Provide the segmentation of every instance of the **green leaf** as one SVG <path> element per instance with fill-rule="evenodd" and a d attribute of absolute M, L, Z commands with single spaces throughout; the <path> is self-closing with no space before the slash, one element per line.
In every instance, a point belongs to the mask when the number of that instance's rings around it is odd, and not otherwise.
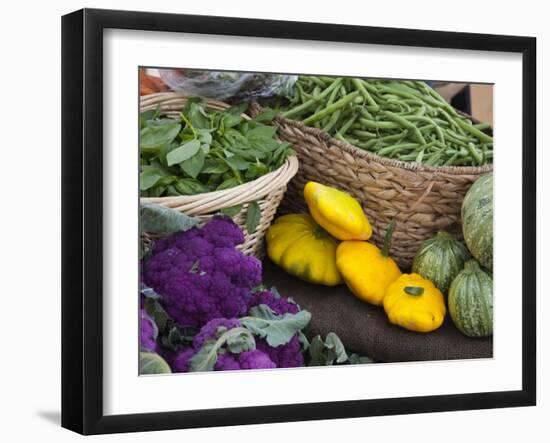
<path fill-rule="evenodd" d="M 242 327 L 238 327 L 226 331 L 216 340 L 212 340 L 206 341 L 202 348 L 189 360 L 189 372 L 201 372 L 213 370 L 218 357 L 218 353 L 223 352 L 225 345 L 230 352 L 238 353 L 255 349 L 255 341 L 253 336 L 250 331 Z"/>
<path fill-rule="evenodd" d="M 201 173 L 206 174 L 219 174 L 227 172 L 229 169 L 229 167 L 225 161 L 221 159 L 215 158 L 213 159 L 207 158 Z"/>
<path fill-rule="evenodd" d="M 240 170 L 246 170 L 249 168 L 250 164 L 249 162 L 245 160 L 241 157 L 237 155 L 233 155 L 229 157 L 225 159 L 225 160 L 229 166 L 233 169 Z"/>
<path fill-rule="evenodd" d="M 197 180 L 189 178 L 184 178 L 186 179 L 181 179 L 176 182 L 174 186 L 180 195 L 194 195 L 202 193 L 209 192 L 210 190 L 209 188 Z"/>
<path fill-rule="evenodd" d="M 240 115 L 244 113 L 248 110 L 249 104 L 245 102 L 243 102 L 237 105 L 234 105 L 226 111 L 224 112 L 228 113 L 241 116 Z"/>
<path fill-rule="evenodd" d="M 259 122 L 271 122 L 275 117 L 278 113 L 278 111 L 274 109 L 268 109 L 259 114 L 254 117 L 254 121 Z"/>
<path fill-rule="evenodd" d="M 140 181 L 140 190 L 143 191 L 151 188 L 156 185 L 159 180 L 164 177 L 164 173 L 159 169 L 153 168 L 149 168 L 144 170 L 140 173 L 139 183 Z"/>
<path fill-rule="evenodd" d="M 142 203 L 140 206 L 139 218 L 140 226 L 142 231 L 160 234 L 169 234 L 182 231 L 185 231 L 198 224 L 199 220 L 195 218 L 186 215 L 173 209 L 162 206 L 149 203 Z"/>
<path fill-rule="evenodd" d="M 166 158 L 168 166 L 180 163 L 190 158 L 196 154 L 199 150 L 201 145 L 200 141 L 195 139 L 190 141 L 171 151 L 167 154 Z"/>
<path fill-rule="evenodd" d="M 374 363 L 374 360 L 369 357 L 365 356 L 361 356 L 355 353 L 349 355 L 348 359 L 348 363 L 351 364 L 367 364 Z"/>
<path fill-rule="evenodd" d="M 248 204 L 246 219 L 246 228 L 249 235 L 253 234 L 256 230 L 261 218 L 261 209 L 259 205 L 256 201 L 253 201 Z"/>
<path fill-rule="evenodd" d="M 319 334 L 313 338 L 309 346 L 310 366 L 328 366 L 336 363 L 340 364 L 346 362 L 348 358 L 345 348 L 339 337 L 334 332 L 329 332 L 324 342 Z"/>
<path fill-rule="evenodd" d="M 220 184 L 216 189 L 217 190 L 222 190 L 231 188 L 240 185 L 241 183 L 237 178 L 233 177 L 231 177 Z"/>
<path fill-rule="evenodd" d="M 205 129 L 199 129 L 197 130 L 198 138 L 202 144 L 210 145 L 212 142 L 212 137 L 211 130 Z"/>
<path fill-rule="evenodd" d="M 220 211 L 221 213 L 230 217 L 234 217 L 235 216 L 242 210 L 243 206 L 243 204 L 239 204 L 231 207 L 226 208 L 222 208 Z"/>
<path fill-rule="evenodd" d="M 202 149 L 198 149 L 195 155 L 180 163 L 180 167 L 190 176 L 193 178 L 197 177 L 201 171 L 204 165 L 205 159 L 205 154 Z"/>
<path fill-rule="evenodd" d="M 172 122 L 166 124 L 147 126 L 140 131 L 140 150 L 147 152 L 156 152 L 164 145 L 171 143 L 177 136 L 181 129 L 181 125 L 180 124 Z"/>
<path fill-rule="evenodd" d="M 164 309 L 156 299 L 152 298 L 145 298 L 144 303 L 144 308 L 149 315 L 155 323 L 159 331 L 162 332 L 166 329 L 170 321 L 170 319 L 168 315 Z"/>
<path fill-rule="evenodd" d="M 309 322 L 311 318 L 311 314 L 307 311 L 303 310 L 295 314 L 288 313 L 280 316 L 276 314 L 266 305 L 263 304 L 250 309 L 249 316 L 240 319 L 242 325 L 248 329 L 254 334 L 266 339 L 267 343 L 273 347 L 283 345 L 289 342 L 297 332 L 303 329 Z"/>
<path fill-rule="evenodd" d="M 139 359 L 139 364 L 138 366 L 140 375 L 162 374 L 171 373 L 170 367 L 166 361 L 162 357 L 155 353 L 151 352 L 140 352 Z"/>

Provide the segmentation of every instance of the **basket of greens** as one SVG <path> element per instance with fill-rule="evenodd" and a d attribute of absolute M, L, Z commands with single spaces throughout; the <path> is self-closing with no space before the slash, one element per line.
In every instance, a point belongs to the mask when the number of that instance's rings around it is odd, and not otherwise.
<path fill-rule="evenodd" d="M 423 81 L 375 80 L 356 78 L 300 76 L 288 105 L 279 109 L 282 114 L 274 120 L 279 127 L 278 137 L 292 144 L 300 161 L 300 171 L 291 183 L 280 210 L 295 212 L 306 209 L 301 190 L 308 181 L 315 181 L 345 190 L 360 201 L 374 226 L 373 241 L 381 246 L 386 228 L 393 218 L 397 222 L 392 244 L 392 250 L 402 268 L 408 268 L 422 241 L 433 236 L 440 229 L 454 229 L 460 220 L 461 203 L 469 187 L 481 175 L 492 171 L 493 147 L 492 127 L 478 123 L 457 111 Z M 262 109 L 256 105 L 251 114 Z"/>
<path fill-rule="evenodd" d="M 263 238 L 285 193 L 287 184 L 298 170 L 298 161 L 289 143 L 280 141 L 276 136 L 277 128 L 268 124 L 272 114 L 261 114 L 252 119 L 244 114 L 245 105 L 231 107 L 223 102 L 186 97 L 179 93 L 169 92 L 142 96 L 140 104 L 140 202 L 153 203 L 172 208 L 205 222 L 220 213 L 230 216 L 241 228 L 245 235 L 245 242 L 239 248 L 246 254 L 260 258 L 263 254 Z"/>

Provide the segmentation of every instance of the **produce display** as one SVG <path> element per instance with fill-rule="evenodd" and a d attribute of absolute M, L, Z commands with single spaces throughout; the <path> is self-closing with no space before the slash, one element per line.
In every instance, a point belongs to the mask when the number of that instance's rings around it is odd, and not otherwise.
<path fill-rule="evenodd" d="M 289 214 L 279 217 L 270 227 L 266 235 L 267 249 L 267 254 L 272 261 L 283 268 L 289 273 L 306 281 L 313 283 L 331 286 L 342 284 L 342 277 L 336 266 L 336 255 L 337 241 L 328 234 L 309 214 Z"/>
<path fill-rule="evenodd" d="M 291 299 L 281 296 L 275 288 L 267 288 L 262 285 L 262 263 L 234 248 L 245 240 L 242 230 L 228 217 L 220 215 L 199 228 L 196 220 L 176 211 L 149 204 L 141 213 L 146 218 L 143 222 L 150 232 L 160 231 L 168 235 L 157 240 L 143 257 L 142 264 L 140 299 L 140 374 L 282 368 L 339 364 L 370 363 L 371 359 L 348 353 L 335 333 L 330 333 L 324 341 L 320 336 L 313 337 L 311 346 L 303 331 L 310 321 L 312 314 L 304 310 Z"/>
<path fill-rule="evenodd" d="M 231 188 L 256 179 L 280 167 L 292 150 L 289 143 L 282 143 L 276 140 L 276 127 L 261 123 L 265 117 L 261 115 L 250 121 L 241 114 L 247 106 L 237 106 L 224 111 L 211 110 L 199 100 L 190 99 L 179 114 L 179 120 L 161 116 L 158 110 L 147 111 L 140 115 L 140 184 L 141 196 L 150 197 L 192 195 Z"/>
<path fill-rule="evenodd" d="M 390 360 L 354 343 L 354 335 L 369 336 L 368 344 L 387 343 L 389 349 L 403 337 L 414 337 L 417 351 L 429 342 L 434 349 L 459 342 L 467 346 L 488 343 L 493 332 L 493 202 L 492 172 L 493 142 L 491 125 L 475 122 L 454 108 L 427 83 L 419 81 L 162 69 L 156 81 L 141 71 L 141 95 L 165 89 L 186 91 L 190 96 L 177 95 L 179 102 L 162 101 L 164 108 L 151 109 L 153 101 L 146 101 L 139 119 L 140 182 L 140 209 L 139 372 L 144 375 L 171 373 L 288 368 L 358 364 Z M 375 169 L 388 162 L 339 143 L 329 143 L 326 135 L 303 126 L 315 127 L 337 139 L 383 157 L 417 165 L 392 162 L 389 168 Z M 338 148 L 345 152 L 331 159 L 325 176 L 317 165 L 325 149 L 331 153 Z M 302 143 L 285 134 L 284 122 L 312 139 Z M 217 106 L 198 96 L 229 100 L 233 107 Z M 256 112 L 249 102 L 257 100 L 272 108 Z M 315 162 L 302 161 L 308 147 L 316 153 Z M 276 176 L 294 162 L 294 170 L 285 177 Z M 417 228 L 416 219 L 434 224 L 427 229 Z M 481 168 L 447 169 L 442 166 L 485 166 Z M 446 174 L 457 179 L 451 183 L 437 180 Z M 444 346 L 433 345 L 439 336 L 448 340 Z M 275 183 L 268 193 L 257 184 Z M 313 179 L 302 173 L 313 170 L 320 172 Z M 384 198 L 371 199 L 372 193 L 380 193 Z M 217 192 L 241 186 L 233 192 Z M 387 204 L 395 198 L 400 204 Z M 304 123 L 281 119 L 277 115 Z"/>
<path fill-rule="evenodd" d="M 492 174 L 488 174 L 478 179 L 471 187 L 464 198 L 462 205 L 462 229 L 465 241 L 468 248 L 472 254 L 482 265 L 491 271 L 493 264 L 493 178 Z"/>
<path fill-rule="evenodd" d="M 381 156 L 409 162 L 416 162 L 431 166 L 477 166 L 493 162 L 493 137 L 486 132 L 491 127 L 484 123 L 475 124 L 467 117 L 459 113 L 434 90 L 423 81 L 393 80 L 379 80 L 356 78 L 301 76 L 296 83 L 295 92 L 289 97 L 289 105 L 283 108 L 282 116 L 302 121 L 304 124 L 318 128 L 338 139 Z"/>
<path fill-rule="evenodd" d="M 423 242 L 415 257 L 412 268 L 412 271 L 433 282 L 442 293 L 446 295 L 453 280 L 464 267 L 464 262 L 470 258 L 470 254 L 464 245 L 458 241 L 455 237 L 444 230 L 438 232 L 436 236 Z"/>
<path fill-rule="evenodd" d="M 481 268 L 478 262 L 474 260 L 468 260 L 464 268 L 453 281 L 450 288 L 448 302 L 450 315 L 457 328 L 466 335 L 472 337 L 484 337 L 492 335 L 493 327 L 493 282 L 491 276 Z"/>
<path fill-rule="evenodd" d="M 423 332 L 430 332 L 440 327 L 445 317 L 446 309 L 443 295 L 439 289 L 430 281 L 417 274 L 403 274 L 392 283 L 387 288 L 383 301 L 383 306 L 390 322 L 412 331 Z"/>

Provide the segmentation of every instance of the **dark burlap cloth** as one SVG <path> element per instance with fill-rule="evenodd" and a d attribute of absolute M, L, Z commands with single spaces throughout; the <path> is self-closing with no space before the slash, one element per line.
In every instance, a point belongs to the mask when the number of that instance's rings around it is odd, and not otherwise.
<path fill-rule="evenodd" d="M 333 287 L 309 284 L 289 275 L 266 258 L 264 262 L 264 284 L 271 286 L 275 286 L 283 296 L 290 296 L 304 309 L 313 315 L 305 334 L 310 338 L 318 334 L 323 336 L 332 331 L 339 336 L 348 350 L 371 357 L 378 361 L 391 362 L 480 358 L 492 358 L 492 337 L 484 339 L 475 339 L 464 336 L 456 329 L 448 315 L 442 327 L 432 333 L 414 333 L 389 323 L 383 309 L 358 300 L 344 285 Z"/>

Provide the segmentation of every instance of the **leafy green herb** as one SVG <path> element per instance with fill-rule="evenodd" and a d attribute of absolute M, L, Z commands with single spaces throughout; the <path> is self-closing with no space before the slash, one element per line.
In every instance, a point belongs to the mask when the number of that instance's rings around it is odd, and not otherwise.
<path fill-rule="evenodd" d="M 247 233 L 250 235 L 254 233 L 260 221 L 261 217 L 261 209 L 259 205 L 255 200 L 249 203 L 247 210 L 246 225 Z"/>
<path fill-rule="evenodd" d="M 276 138 L 277 127 L 264 124 L 275 116 L 275 111 L 269 111 L 251 120 L 246 119 L 241 115 L 248 105 L 242 104 L 221 112 L 208 110 L 200 100 L 194 98 L 189 100 L 177 119 L 159 116 L 159 110 L 143 112 L 140 116 L 140 194 L 145 197 L 155 197 L 177 195 L 192 195 L 231 188 L 253 180 L 280 167 L 292 152 L 291 144 L 279 142 Z"/>
<path fill-rule="evenodd" d="M 235 216 L 242 210 L 243 206 L 242 204 L 241 204 L 226 208 L 222 208 L 220 211 L 221 213 L 230 217 L 234 217 Z"/>

